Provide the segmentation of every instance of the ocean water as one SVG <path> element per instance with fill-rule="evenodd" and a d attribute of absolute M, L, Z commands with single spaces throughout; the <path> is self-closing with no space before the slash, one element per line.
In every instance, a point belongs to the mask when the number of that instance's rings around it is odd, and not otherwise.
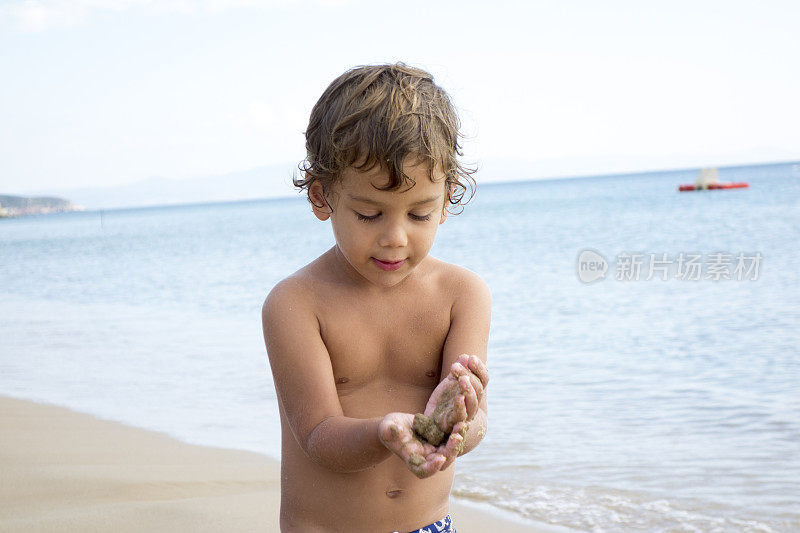
<path fill-rule="evenodd" d="M 458 461 L 454 496 L 537 521 L 583 531 L 799 531 L 800 525 L 800 173 L 797 163 L 720 169 L 721 181 L 750 181 L 749 189 L 678 193 L 676 185 L 694 181 L 696 170 L 478 186 L 478 194 L 461 215 L 447 219 L 431 254 L 479 272 L 493 291 L 493 318 L 489 350 L 489 432 L 480 447 Z M 334 244 L 329 226 L 314 219 L 302 198 L 63 214 L 0 221 L 0 394 L 52 403 L 172 435 L 192 443 L 247 449 L 279 457 L 277 405 L 260 330 L 260 305 L 272 286 Z M 606 265 L 605 277 L 586 284 L 587 265 L 579 276 L 578 256 L 591 249 L 595 263 Z M 680 262 L 694 255 L 693 270 Z"/>

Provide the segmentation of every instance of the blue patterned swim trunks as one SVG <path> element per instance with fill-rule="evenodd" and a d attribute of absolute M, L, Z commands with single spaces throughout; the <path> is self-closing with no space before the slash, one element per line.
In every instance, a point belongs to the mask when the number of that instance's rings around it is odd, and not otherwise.
<path fill-rule="evenodd" d="M 433 523 L 429 525 L 413 531 L 409 533 L 457 533 L 456 529 L 452 525 L 452 521 L 450 515 L 448 515 L 443 519 Z"/>

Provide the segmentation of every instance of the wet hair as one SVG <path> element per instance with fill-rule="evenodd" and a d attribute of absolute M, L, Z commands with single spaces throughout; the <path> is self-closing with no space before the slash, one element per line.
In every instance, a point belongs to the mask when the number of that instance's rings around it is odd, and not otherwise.
<path fill-rule="evenodd" d="M 307 156 L 299 165 L 301 176 L 293 179 L 295 187 L 308 190 L 315 181 L 321 183 L 324 194 L 328 194 L 348 166 L 366 172 L 378 165 L 388 171 L 389 183 L 377 189 L 395 191 L 406 185 L 413 186 L 415 181 L 403 172 L 403 162 L 415 158 L 428 165 L 428 177 L 434 182 L 434 170 L 444 172 L 446 205 L 463 207 L 475 192 L 474 170 L 461 165 L 459 157 L 463 155 L 460 143 L 460 121 L 448 94 L 435 83 L 432 74 L 401 63 L 355 67 L 342 74 L 329 85 L 313 108 L 305 135 Z"/>

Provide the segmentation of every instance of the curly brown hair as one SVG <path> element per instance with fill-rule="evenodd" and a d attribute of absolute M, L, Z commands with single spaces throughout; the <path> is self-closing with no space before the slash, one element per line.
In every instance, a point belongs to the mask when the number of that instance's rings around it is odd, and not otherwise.
<path fill-rule="evenodd" d="M 334 80 L 324 92 L 312 110 L 306 134 L 307 157 L 298 165 L 302 175 L 293 179 L 295 187 L 306 190 L 315 182 L 320 182 L 324 193 L 328 193 L 347 167 L 367 172 L 379 164 L 389 172 L 389 184 L 379 190 L 396 190 L 407 183 L 413 186 L 414 181 L 403 172 L 403 163 L 408 156 L 415 156 L 428 164 L 430 180 L 434 180 L 434 169 L 441 169 L 445 175 L 446 205 L 463 207 L 474 195 L 476 185 L 472 176 L 477 170 L 463 166 L 457 158 L 463 155 L 460 143 L 460 121 L 448 94 L 435 83 L 432 75 L 423 70 L 400 63 L 392 64 L 360 66 L 349 70 Z M 464 201 L 465 193 L 469 190 L 471 195 Z"/>

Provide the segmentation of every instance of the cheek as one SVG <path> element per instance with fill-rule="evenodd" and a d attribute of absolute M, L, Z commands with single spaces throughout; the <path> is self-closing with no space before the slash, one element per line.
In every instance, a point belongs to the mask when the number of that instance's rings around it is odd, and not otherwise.
<path fill-rule="evenodd" d="M 363 249 L 369 247 L 369 240 L 368 231 L 362 227 L 365 223 L 357 221 L 339 221 L 334 227 L 334 234 L 337 242 L 341 244 L 342 246 L 354 251 Z"/>
<path fill-rule="evenodd" d="M 427 250 L 429 250 L 433 245 L 438 228 L 438 224 L 434 223 L 430 223 L 430 226 L 427 226 L 418 233 L 418 237 L 416 240 L 419 244 Z"/>

